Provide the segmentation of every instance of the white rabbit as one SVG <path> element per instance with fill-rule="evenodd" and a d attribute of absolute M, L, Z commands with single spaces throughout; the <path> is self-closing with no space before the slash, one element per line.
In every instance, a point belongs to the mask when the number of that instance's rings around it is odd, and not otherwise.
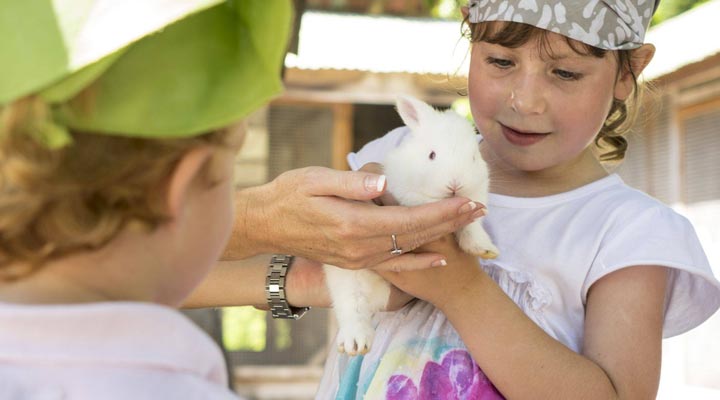
<path fill-rule="evenodd" d="M 467 120 L 450 110 L 442 112 L 417 99 L 407 96 L 400 96 L 397 100 L 397 110 L 410 132 L 399 146 L 388 153 L 383 164 L 389 191 L 401 205 L 412 206 L 427 203 L 454 196 L 463 196 L 484 204 L 488 201 L 488 168 L 479 151 L 474 128 Z M 391 285 L 374 272 L 365 270 L 352 271 L 325 264 L 326 278 L 339 327 L 338 338 L 339 351 L 353 355 L 369 351 L 374 334 L 371 320 L 373 313 L 386 308 Z M 499 253 L 478 219 L 458 231 L 456 235 L 459 245 L 464 251 L 485 258 L 495 258 Z"/>

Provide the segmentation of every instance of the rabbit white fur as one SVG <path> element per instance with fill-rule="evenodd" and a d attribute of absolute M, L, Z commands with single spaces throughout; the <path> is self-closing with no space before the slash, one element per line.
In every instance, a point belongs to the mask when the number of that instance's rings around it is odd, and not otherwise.
<path fill-rule="evenodd" d="M 423 204 L 454 196 L 463 196 L 483 204 L 487 203 L 488 185 L 488 168 L 479 151 L 473 127 L 467 120 L 450 110 L 442 112 L 417 99 L 407 96 L 400 96 L 397 101 L 397 109 L 402 119 L 411 132 L 398 147 L 387 154 L 383 164 L 389 191 L 401 205 L 410 206 Z M 339 327 L 338 338 L 338 350 L 353 355 L 369 351 L 374 334 L 371 318 L 374 313 L 386 307 L 390 292 L 390 285 L 374 272 L 366 270 L 348 270 L 326 265 L 325 270 L 327 282 Z M 459 245 L 464 251 L 485 258 L 495 258 L 499 252 L 484 229 L 480 221 L 476 220 L 458 231 L 456 235 Z M 392 242 L 388 236 L 388 246 Z"/>

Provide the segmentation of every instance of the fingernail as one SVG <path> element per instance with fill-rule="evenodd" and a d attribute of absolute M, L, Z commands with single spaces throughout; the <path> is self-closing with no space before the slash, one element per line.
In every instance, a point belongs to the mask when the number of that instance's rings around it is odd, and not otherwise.
<path fill-rule="evenodd" d="M 382 192 L 385 186 L 386 180 L 386 175 L 370 175 L 365 178 L 364 182 L 366 190 L 373 192 Z"/>
<path fill-rule="evenodd" d="M 482 207 L 473 214 L 471 218 L 476 219 L 484 217 L 486 214 L 486 208 Z"/>
<path fill-rule="evenodd" d="M 431 265 L 433 267 L 437 267 L 446 266 L 447 264 L 446 260 L 444 259 L 434 261 Z"/>
<path fill-rule="evenodd" d="M 466 203 L 459 208 L 459 214 L 463 214 L 471 211 L 477 208 L 477 204 L 475 202 L 471 201 L 467 203 Z"/>

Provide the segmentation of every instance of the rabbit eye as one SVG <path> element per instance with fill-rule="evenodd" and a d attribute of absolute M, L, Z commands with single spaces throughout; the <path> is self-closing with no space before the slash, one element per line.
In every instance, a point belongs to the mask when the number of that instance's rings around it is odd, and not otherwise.
<path fill-rule="evenodd" d="M 431 151 L 429 155 L 429 159 L 432 160 L 434 160 L 436 156 L 436 153 L 433 151 Z"/>

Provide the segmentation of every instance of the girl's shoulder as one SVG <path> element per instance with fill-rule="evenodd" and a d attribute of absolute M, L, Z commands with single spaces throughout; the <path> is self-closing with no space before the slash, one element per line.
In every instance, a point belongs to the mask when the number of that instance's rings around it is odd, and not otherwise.
<path fill-rule="evenodd" d="M 679 211 L 644 193 L 627 185 L 617 176 L 618 183 L 588 200 L 605 207 L 599 223 L 601 227 L 598 239 L 598 249 L 582 290 L 583 302 L 592 284 L 609 273 L 634 265 L 654 265 L 666 267 L 668 271 L 664 332 L 665 337 L 673 336 L 684 332 L 702 323 L 720 307 L 720 282 L 716 278 L 693 222 Z"/>
<path fill-rule="evenodd" d="M 671 207 L 646 193 L 627 184 L 623 180 L 618 174 L 611 174 L 606 178 L 609 182 L 605 189 L 599 194 L 604 201 L 612 201 L 613 205 L 623 204 L 625 209 L 632 210 L 654 208 L 663 209 L 674 212 Z"/>
<path fill-rule="evenodd" d="M 696 237 L 693 226 L 690 220 L 672 207 L 642 191 L 628 185 L 617 175 L 612 175 L 607 178 L 613 180 L 612 184 L 588 199 L 588 203 L 594 205 L 602 211 L 603 217 L 608 223 L 606 226 L 616 231 L 636 230 L 640 232 L 647 232 L 654 235 L 664 232 L 673 237 L 679 234 Z"/>

